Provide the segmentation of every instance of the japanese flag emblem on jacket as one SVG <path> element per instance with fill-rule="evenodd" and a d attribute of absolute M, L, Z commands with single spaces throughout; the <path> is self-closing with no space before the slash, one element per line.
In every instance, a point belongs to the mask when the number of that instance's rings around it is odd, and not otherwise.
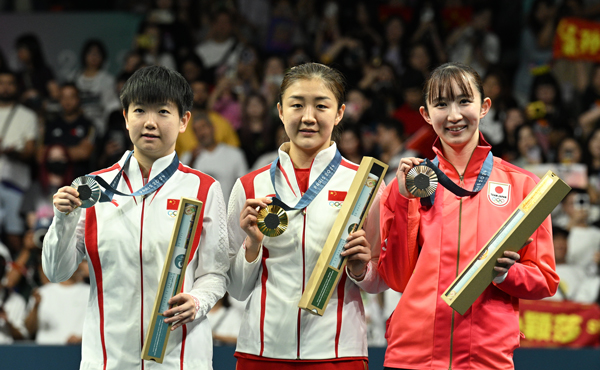
<path fill-rule="evenodd" d="M 488 184 L 488 198 L 492 204 L 496 206 L 500 206 L 500 207 L 504 206 L 509 202 L 510 196 L 510 184 L 507 184 L 489 181 Z"/>

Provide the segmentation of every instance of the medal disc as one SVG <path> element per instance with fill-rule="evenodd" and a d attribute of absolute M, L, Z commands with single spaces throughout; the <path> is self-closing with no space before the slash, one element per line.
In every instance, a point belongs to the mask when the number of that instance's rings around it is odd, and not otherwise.
<path fill-rule="evenodd" d="M 270 205 L 265 208 L 261 209 L 258 214 L 257 224 L 260 230 L 265 236 L 274 237 L 281 235 L 287 228 L 288 224 L 288 219 L 287 214 L 281 207 L 274 205 Z"/>
<path fill-rule="evenodd" d="M 93 206 L 97 203 L 100 198 L 101 194 L 100 186 L 98 184 L 93 178 L 86 176 L 80 176 L 73 181 L 71 185 L 74 188 L 78 191 L 80 199 L 82 203 L 81 208 L 88 208 Z"/>
<path fill-rule="evenodd" d="M 431 196 L 436 190 L 438 183 L 438 178 L 434 171 L 430 168 L 424 165 L 420 165 L 412 168 L 406 176 L 406 187 L 409 192 L 415 196 L 421 198 Z"/>

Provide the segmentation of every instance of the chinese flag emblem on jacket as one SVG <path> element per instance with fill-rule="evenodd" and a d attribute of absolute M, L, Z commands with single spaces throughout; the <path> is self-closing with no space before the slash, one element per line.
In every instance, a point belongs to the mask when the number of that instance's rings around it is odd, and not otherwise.
<path fill-rule="evenodd" d="M 168 199 L 167 204 L 167 210 L 177 210 L 179 206 L 180 200 L 178 199 Z"/>

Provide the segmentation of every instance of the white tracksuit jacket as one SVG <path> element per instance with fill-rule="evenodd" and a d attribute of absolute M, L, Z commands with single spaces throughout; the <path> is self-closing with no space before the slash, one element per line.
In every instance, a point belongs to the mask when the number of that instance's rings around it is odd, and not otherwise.
<path fill-rule="evenodd" d="M 372 258 L 366 276 L 361 282 L 356 282 L 344 273 L 322 317 L 316 316 L 299 309 L 298 304 L 328 235 L 341 207 L 340 202 L 329 201 L 330 191 L 347 192 L 356 173 L 357 165 L 342 158 L 342 162 L 326 186 L 308 206 L 305 211 L 288 211 L 289 222 L 288 229 L 280 236 L 271 238 L 265 237 L 257 260 L 250 263 L 246 261 L 243 243 L 246 235 L 239 225 L 240 213 L 247 199 L 274 196 L 268 165 L 237 180 L 231 195 L 228 208 L 228 223 L 230 243 L 229 256 L 231 262 L 229 292 L 236 299 L 243 300 L 250 296 L 237 344 L 236 352 L 258 356 L 288 360 L 305 360 L 367 357 L 367 340 L 365 316 L 359 287 L 370 293 L 380 292 L 388 288 L 377 273 L 377 263 L 380 247 L 379 224 L 379 197 L 384 188 L 383 184 L 373 203 L 364 228 L 372 248 Z M 290 146 L 286 142 L 279 150 L 280 166 L 283 170 L 277 170 L 276 181 L 277 192 L 286 204 L 294 206 L 301 198 L 292 163 L 286 152 Z M 309 179 L 310 185 L 327 166 L 335 155 L 337 145 L 333 144 L 328 148 L 320 152 L 312 163 Z"/>
<path fill-rule="evenodd" d="M 206 314 L 225 293 L 229 263 L 227 253 L 226 211 L 220 186 L 213 178 L 179 163 L 178 168 L 173 175 L 161 188 L 145 197 L 130 197 L 115 195 L 112 203 L 99 203 L 88 209 L 78 209 L 67 215 L 56 210 L 53 222 L 44 240 L 43 253 L 43 270 L 52 282 L 64 281 L 74 272 L 82 259 L 87 258 L 90 272 L 91 287 L 83 333 L 81 369 L 105 370 L 142 369 L 212 369 L 212 334 Z M 199 299 L 200 307 L 195 320 L 170 333 L 163 364 L 140 360 L 141 351 L 147 330 L 176 217 L 173 211 L 166 208 L 170 199 L 178 200 L 183 196 L 197 199 L 203 202 L 201 232 L 196 234 L 193 253 L 186 271 L 183 291 Z M 143 178 L 136 159 L 132 156 L 117 189 L 124 193 L 131 193 L 143 187 Z M 127 152 L 118 163 L 107 169 L 97 172 L 109 184 L 124 164 Z M 171 163 L 174 154 L 156 160 L 150 172 L 150 181 Z"/>

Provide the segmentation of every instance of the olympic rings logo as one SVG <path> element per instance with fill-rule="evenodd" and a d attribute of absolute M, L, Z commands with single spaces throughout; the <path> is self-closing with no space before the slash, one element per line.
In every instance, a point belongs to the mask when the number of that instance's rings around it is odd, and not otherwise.
<path fill-rule="evenodd" d="M 168 210 L 167 212 L 169 217 L 173 218 L 177 217 L 177 210 Z"/>
<path fill-rule="evenodd" d="M 341 208 L 341 207 L 343 203 L 343 201 L 330 201 L 329 204 L 332 207 L 337 208 Z"/>

